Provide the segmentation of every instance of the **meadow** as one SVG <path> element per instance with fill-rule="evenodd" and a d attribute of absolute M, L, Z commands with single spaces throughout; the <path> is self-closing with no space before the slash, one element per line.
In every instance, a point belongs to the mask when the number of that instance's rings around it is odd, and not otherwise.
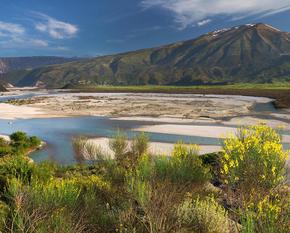
<path fill-rule="evenodd" d="M 287 182 L 286 171 L 287 152 L 283 151 L 280 134 L 268 126 L 258 125 L 240 129 L 237 135 L 232 135 L 224 141 L 223 150 L 219 153 L 200 156 L 198 145 L 185 146 L 182 142 L 178 142 L 170 155 L 151 156 L 148 152 L 148 136 L 142 132 L 134 138 L 130 145 L 127 141 L 127 136 L 121 132 L 117 132 L 114 138 L 109 141 L 109 146 L 114 153 L 114 158 L 109 158 L 98 146 L 90 144 L 87 138 L 81 137 L 75 138 L 72 142 L 79 163 L 71 166 L 61 166 L 51 162 L 35 163 L 28 159 L 27 153 L 40 145 L 40 140 L 20 132 L 12 134 L 9 141 L 0 140 L 0 232 L 34 232 L 38 233 L 49 232 L 75 233 L 88 232 L 168 233 L 172 232 L 185 233 L 195 232 L 208 233 L 223 233 L 234 232 L 253 233 L 257 232 L 276 233 L 290 232 L 290 188 Z"/>

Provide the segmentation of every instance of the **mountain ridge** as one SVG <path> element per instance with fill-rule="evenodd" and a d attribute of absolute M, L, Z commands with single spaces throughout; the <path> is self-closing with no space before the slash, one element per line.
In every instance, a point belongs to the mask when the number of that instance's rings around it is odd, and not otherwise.
<path fill-rule="evenodd" d="M 266 24 L 259 23 L 253 24 L 242 25 L 226 29 L 222 29 L 207 33 L 191 40 L 182 41 L 159 47 L 139 50 L 118 54 L 99 57 L 82 61 L 78 61 L 34 69 L 23 74 L 20 79 L 18 74 L 13 84 L 21 86 L 61 87 L 71 84 L 77 85 L 82 84 L 115 85 L 144 85 L 148 84 L 157 85 L 173 85 L 220 84 L 246 82 L 251 82 L 266 83 L 280 81 L 290 81 L 290 38 L 289 34 Z M 9 82 L 9 75 L 3 79 Z"/>
<path fill-rule="evenodd" d="M 10 71 L 20 70 L 27 69 L 33 69 L 44 66 L 51 65 L 60 64 L 73 61 L 79 60 L 81 58 L 74 57 L 70 57 L 50 56 L 25 56 L 23 57 L 0 57 L 0 74 L 8 73 Z"/>

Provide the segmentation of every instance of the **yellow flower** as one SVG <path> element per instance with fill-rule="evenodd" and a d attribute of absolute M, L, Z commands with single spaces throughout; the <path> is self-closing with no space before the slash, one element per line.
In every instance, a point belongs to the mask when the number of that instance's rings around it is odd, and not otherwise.
<path fill-rule="evenodd" d="M 225 174 L 228 174 L 228 168 L 227 164 L 224 164 L 224 170 Z"/>

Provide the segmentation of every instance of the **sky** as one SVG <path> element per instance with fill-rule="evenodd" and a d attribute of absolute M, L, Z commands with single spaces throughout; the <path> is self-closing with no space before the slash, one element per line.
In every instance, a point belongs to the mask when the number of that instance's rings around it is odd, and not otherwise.
<path fill-rule="evenodd" d="M 89 57 L 106 55 L 146 48 L 155 47 L 179 41 L 195 38 L 200 35 L 215 30 L 243 24 L 260 22 L 269 24 L 283 31 L 290 32 L 290 0 L 0 0 L 0 57 L 23 56 L 35 56 L 50 55 L 71 57 L 72 56 Z"/>

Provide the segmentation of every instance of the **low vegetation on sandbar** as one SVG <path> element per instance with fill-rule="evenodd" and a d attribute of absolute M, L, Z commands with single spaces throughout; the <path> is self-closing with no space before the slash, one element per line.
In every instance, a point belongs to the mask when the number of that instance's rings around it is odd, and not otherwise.
<path fill-rule="evenodd" d="M 70 233 L 91 232 L 146 233 L 196 233 L 227 233 L 232 232 L 255 233 L 285 233 L 290 231 L 290 192 L 286 174 L 286 164 L 288 152 L 283 151 L 280 135 L 270 127 L 260 125 L 241 129 L 238 134 L 225 139 L 222 153 L 199 156 L 197 145 L 186 146 L 181 143 L 176 144 L 171 156 L 167 155 L 153 157 L 148 152 L 148 137 L 144 134 L 137 135 L 128 145 L 126 135 L 119 132 L 108 144 L 114 153 L 114 158 L 110 158 L 97 146 L 91 144 L 84 138 L 77 138 L 72 141 L 79 163 L 71 166 L 62 166 L 47 162 L 37 164 L 28 161 L 25 156 L 27 149 L 39 145 L 39 139 L 26 137 L 25 144 L 22 139 L 25 134 L 17 133 L 18 136 L 11 136 L 11 142 L 0 141 L 0 232 L 31 232 L 35 233 L 52 232 Z"/>

